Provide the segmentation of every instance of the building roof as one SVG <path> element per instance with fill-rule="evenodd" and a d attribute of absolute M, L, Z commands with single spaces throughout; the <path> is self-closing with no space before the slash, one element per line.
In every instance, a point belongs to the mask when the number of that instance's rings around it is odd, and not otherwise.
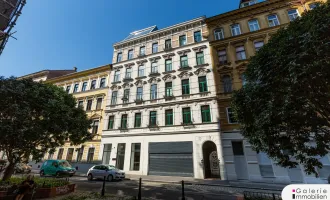
<path fill-rule="evenodd" d="M 41 77 L 46 76 L 46 80 L 57 77 L 72 73 L 76 72 L 77 68 L 75 66 L 74 69 L 70 70 L 44 70 L 29 74 L 19 77 L 18 78 L 18 79 L 33 78 L 37 78 Z"/>
<path fill-rule="evenodd" d="M 130 33 L 129 36 L 124 39 L 124 40 L 128 40 L 134 38 L 144 35 L 145 35 L 151 32 L 158 30 L 157 26 L 155 25 L 144 29 L 138 30 Z"/>

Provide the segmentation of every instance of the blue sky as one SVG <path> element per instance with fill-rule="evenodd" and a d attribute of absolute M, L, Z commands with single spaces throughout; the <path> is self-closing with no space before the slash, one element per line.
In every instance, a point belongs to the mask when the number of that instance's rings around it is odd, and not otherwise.
<path fill-rule="evenodd" d="M 5 76 L 19 76 L 35 72 L 46 69 L 71 69 L 75 66 L 78 67 L 78 71 L 111 63 L 113 50 L 112 44 L 125 38 L 130 32 L 150 26 L 155 25 L 162 28 L 198 17 L 204 15 L 208 17 L 212 16 L 238 8 L 239 0 L 210 0 L 206 1 L 186 0 L 181 1 L 173 0 L 160 1 L 154 0 L 132 0 L 120 1 L 110 0 L 28 0 L 22 14 L 18 20 L 14 29 L 18 32 L 14 35 L 18 40 L 10 39 L 3 53 L 0 57 L 0 75 Z"/>

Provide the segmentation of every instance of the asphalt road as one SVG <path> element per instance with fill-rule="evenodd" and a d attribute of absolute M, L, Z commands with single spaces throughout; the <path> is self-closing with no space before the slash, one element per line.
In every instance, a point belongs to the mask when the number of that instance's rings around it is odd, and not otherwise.
<path fill-rule="evenodd" d="M 229 190 L 225 187 L 222 191 L 219 186 L 215 191 L 215 187 L 203 186 L 185 185 L 185 194 L 186 200 L 237 200 L 236 195 L 240 194 L 243 191 Z M 142 193 L 142 198 L 146 197 L 159 200 L 181 200 L 182 195 L 181 185 L 179 184 L 160 183 L 150 182 L 143 182 L 141 188 Z M 124 181 L 106 182 L 105 191 L 107 193 L 118 195 L 131 196 L 138 196 L 138 181 L 130 180 L 122 180 Z M 69 179 L 70 181 L 77 184 L 77 191 L 101 192 L 103 181 L 101 180 L 87 181 L 87 179 L 83 177 L 74 177 Z"/>

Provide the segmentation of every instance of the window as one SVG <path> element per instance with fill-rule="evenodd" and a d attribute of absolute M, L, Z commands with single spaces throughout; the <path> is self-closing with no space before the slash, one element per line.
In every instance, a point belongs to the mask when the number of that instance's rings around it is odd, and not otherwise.
<path fill-rule="evenodd" d="M 114 91 L 112 92 L 111 105 L 116 105 L 117 101 L 117 93 L 119 92 L 116 91 Z"/>
<path fill-rule="evenodd" d="M 66 92 L 69 93 L 71 88 L 71 85 L 68 85 L 66 88 Z"/>
<path fill-rule="evenodd" d="M 86 111 L 90 111 L 92 107 L 92 103 L 93 101 L 94 100 L 90 99 L 88 101 L 87 99 L 87 104 Z"/>
<path fill-rule="evenodd" d="M 171 71 L 172 71 L 172 60 L 170 59 L 166 60 L 165 61 L 165 70 L 166 72 Z"/>
<path fill-rule="evenodd" d="M 66 159 L 66 160 L 71 162 L 73 157 L 74 148 L 68 148 Z"/>
<path fill-rule="evenodd" d="M 187 36 L 183 35 L 179 37 L 179 45 L 182 46 L 186 45 L 186 37 Z"/>
<path fill-rule="evenodd" d="M 201 32 L 202 31 L 198 31 L 194 32 L 194 41 L 197 42 L 201 42 L 202 41 Z"/>
<path fill-rule="evenodd" d="M 279 21 L 277 17 L 277 15 L 273 14 L 274 15 L 269 15 L 268 18 L 269 27 L 273 27 L 279 25 L 280 25 Z"/>
<path fill-rule="evenodd" d="M 145 47 L 143 46 L 144 47 L 140 47 L 140 56 L 144 56 L 145 54 Z"/>
<path fill-rule="evenodd" d="M 181 56 L 180 59 L 180 63 L 181 67 L 180 65 L 181 68 L 188 67 L 188 58 L 186 54 L 185 56 Z"/>
<path fill-rule="evenodd" d="M 246 59 L 246 55 L 245 51 L 244 46 L 238 46 L 240 47 L 236 47 L 236 54 L 237 60 L 245 60 Z"/>
<path fill-rule="evenodd" d="M 186 95 L 190 94 L 190 92 L 189 79 L 186 79 L 181 81 L 182 83 L 182 95 Z"/>
<path fill-rule="evenodd" d="M 170 110 L 166 110 L 165 113 L 165 124 L 166 126 L 170 126 L 173 125 L 173 111 L 171 108 Z"/>
<path fill-rule="evenodd" d="M 274 174 L 271 160 L 268 158 L 267 154 L 263 152 L 259 152 L 257 155 L 259 166 L 261 176 L 266 177 L 274 177 Z"/>
<path fill-rule="evenodd" d="M 103 98 L 101 97 L 102 98 L 97 98 L 96 110 L 100 110 L 102 107 L 102 102 Z"/>
<path fill-rule="evenodd" d="M 199 87 L 199 92 L 206 92 L 208 91 L 207 82 L 206 76 L 200 76 L 202 77 L 198 77 Z"/>
<path fill-rule="evenodd" d="M 84 150 L 84 146 L 80 147 L 82 148 L 77 148 L 76 151 L 78 152 L 77 155 L 77 160 L 76 158 L 77 162 L 80 162 L 82 159 Z"/>
<path fill-rule="evenodd" d="M 259 42 L 254 42 L 255 50 L 258 51 L 259 51 L 259 50 L 264 44 L 264 42 L 262 41 L 257 41 Z"/>
<path fill-rule="evenodd" d="M 289 9 L 288 14 L 290 21 L 294 21 L 298 16 L 299 18 L 299 14 L 297 10 L 295 8 L 294 10 L 290 10 Z"/>
<path fill-rule="evenodd" d="M 142 65 L 138 67 L 138 77 L 143 77 L 144 75 L 144 66 Z"/>
<path fill-rule="evenodd" d="M 77 92 L 78 90 L 79 84 L 78 83 L 74 85 L 74 88 L 73 93 Z"/>
<path fill-rule="evenodd" d="M 132 68 L 127 68 L 126 67 L 125 78 L 130 79 L 131 77 L 132 72 Z"/>
<path fill-rule="evenodd" d="M 203 105 L 205 106 L 201 106 L 201 110 L 202 122 L 203 123 L 211 122 L 210 107 L 209 105 Z"/>
<path fill-rule="evenodd" d="M 129 102 L 130 90 L 131 89 L 126 89 L 125 88 L 124 93 L 122 101 L 123 99 L 123 103 L 128 103 Z"/>
<path fill-rule="evenodd" d="M 173 96 L 172 87 L 172 82 L 166 82 L 165 85 L 165 96 L 168 97 L 172 97 Z"/>
<path fill-rule="evenodd" d="M 234 156 L 239 156 L 244 155 L 243 144 L 243 142 L 241 141 L 232 141 L 232 147 Z"/>
<path fill-rule="evenodd" d="M 112 144 L 104 144 L 103 153 L 102 160 L 102 164 L 104 164 L 108 165 L 110 162 L 110 158 L 111 154 Z"/>
<path fill-rule="evenodd" d="M 242 84 L 242 86 L 245 86 L 247 82 L 246 79 L 245 75 L 243 73 L 241 76 Z"/>
<path fill-rule="evenodd" d="M 154 126 L 158 125 L 157 124 L 157 112 L 155 111 L 151 111 L 150 114 L 149 125 Z"/>
<path fill-rule="evenodd" d="M 236 116 L 235 118 L 233 111 L 231 110 L 233 109 L 229 107 L 228 109 L 227 107 L 227 113 L 228 123 L 233 124 L 233 123 L 237 123 Z"/>
<path fill-rule="evenodd" d="M 239 24 L 235 24 L 231 26 L 231 28 L 232 36 L 236 36 L 241 34 L 240 25 Z"/>
<path fill-rule="evenodd" d="M 57 160 L 62 160 L 64 149 L 65 148 L 60 148 L 58 152 Z"/>
<path fill-rule="evenodd" d="M 152 46 L 152 53 L 157 53 L 158 51 L 158 43 L 153 43 Z"/>
<path fill-rule="evenodd" d="M 201 65 L 204 64 L 204 56 L 203 52 L 198 52 L 197 54 L 196 52 L 196 57 L 197 65 Z"/>
<path fill-rule="evenodd" d="M 136 99 L 139 100 L 143 100 L 143 88 L 142 87 L 138 87 L 137 90 L 137 94 Z"/>
<path fill-rule="evenodd" d="M 171 39 L 167 39 L 166 41 L 165 39 L 165 49 L 171 49 Z"/>
<path fill-rule="evenodd" d="M 120 125 L 121 129 L 127 129 L 127 114 L 123 114 L 121 118 L 121 127 Z"/>
<path fill-rule="evenodd" d="M 151 73 L 158 73 L 158 69 L 157 62 L 156 64 L 155 62 L 151 64 Z"/>
<path fill-rule="evenodd" d="M 79 100 L 78 103 L 78 107 L 83 108 L 84 105 L 82 104 L 84 103 L 83 100 Z"/>
<path fill-rule="evenodd" d="M 98 132 L 99 120 L 95 120 L 93 121 L 92 130 L 92 134 L 96 134 Z"/>
<path fill-rule="evenodd" d="M 86 91 L 87 86 L 87 82 L 84 82 L 82 86 L 82 91 Z"/>
<path fill-rule="evenodd" d="M 220 40 L 224 39 L 224 32 L 222 28 L 220 29 L 215 29 L 214 34 L 215 40 Z"/>
<path fill-rule="evenodd" d="M 93 161 L 95 148 L 94 147 L 90 147 L 88 151 L 87 160 L 87 162 L 92 162 Z"/>
<path fill-rule="evenodd" d="M 249 26 L 249 28 L 251 32 L 256 31 L 260 29 L 259 27 L 258 20 L 256 19 L 252 19 L 254 20 L 251 20 L 248 22 Z"/>
<path fill-rule="evenodd" d="M 114 116 L 110 116 L 109 119 L 108 126 L 108 130 L 113 129 L 114 125 Z"/>
<path fill-rule="evenodd" d="M 311 10 L 312 10 L 318 7 L 320 5 L 317 3 L 313 3 L 309 4 L 310 11 Z"/>
<path fill-rule="evenodd" d="M 133 50 L 132 49 L 128 51 L 128 60 L 133 59 Z"/>
<path fill-rule="evenodd" d="M 150 99 L 152 100 L 157 99 L 157 86 L 158 85 L 155 84 L 151 85 L 151 90 Z"/>
<path fill-rule="evenodd" d="M 120 62 L 122 59 L 122 53 L 121 52 L 117 54 L 117 62 Z"/>
<path fill-rule="evenodd" d="M 224 93 L 231 93 L 232 91 L 232 80 L 230 76 L 228 75 L 224 75 L 223 77 L 223 81 Z"/>
<path fill-rule="evenodd" d="M 224 65 L 222 64 L 227 64 L 228 60 L 227 62 L 227 57 L 226 50 L 221 50 L 219 51 L 218 52 L 218 56 L 219 64 Z"/>
<path fill-rule="evenodd" d="M 93 80 L 91 83 L 90 90 L 97 88 L 96 87 L 96 80 Z"/>
<path fill-rule="evenodd" d="M 114 82 L 119 82 L 120 80 L 120 71 L 116 71 L 114 75 Z"/>
<path fill-rule="evenodd" d="M 100 88 L 104 88 L 105 87 L 106 79 L 107 78 L 101 78 L 100 83 Z"/>
<path fill-rule="evenodd" d="M 136 113 L 135 116 L 134 127 L 137 128 L 141 127 L 141 113 Z"/>
<path fill-rule="evenodd" d="M 118 143 L 117 149 L 117 153 L 116 166 L 117 168 L 123 170 L 125 158 L 125 150 L 126 144 L 124 143 Z"/>
<path fill-rule="evenodd" d="M 182 111 L 183 115 L 182 113 L 183 117 L 183 124 L 190 124 L 192 123 L 191 118 L 191 112 L 190 108 L 183 108 Z"/>
<path fill-rule="evenodd" d="M 141 143 L 132 143 L 131 150 L 131 163 L 130 170 L 137 171 L 139 171 L 140 167 L 140 155 L 141 147 Z"/>

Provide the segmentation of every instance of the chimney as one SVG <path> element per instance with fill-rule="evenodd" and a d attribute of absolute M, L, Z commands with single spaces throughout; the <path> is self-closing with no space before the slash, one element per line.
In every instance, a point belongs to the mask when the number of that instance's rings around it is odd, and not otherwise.
<path fill-rule="evenodd" d="M 74 71 L 77 72 L 77 67 L 73 67 Z"/>

